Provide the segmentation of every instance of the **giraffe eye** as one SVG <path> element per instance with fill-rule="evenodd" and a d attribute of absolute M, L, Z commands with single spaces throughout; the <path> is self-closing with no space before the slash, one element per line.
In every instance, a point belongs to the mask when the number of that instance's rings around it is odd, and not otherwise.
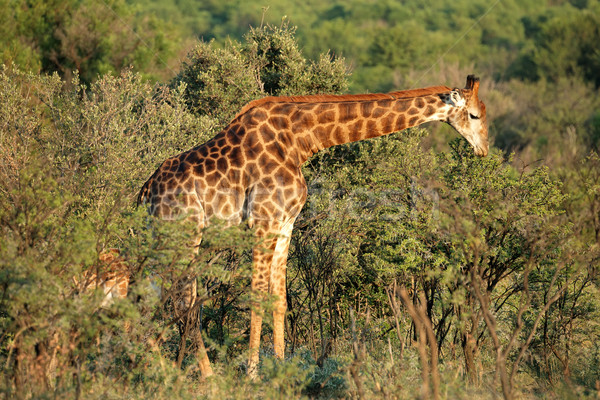
<path fill-rule="evenodd" d="M 469 116 L 471 119 L 475 119 L 476 120 L 480 119 L 480 117 L 470 113 Z"/>

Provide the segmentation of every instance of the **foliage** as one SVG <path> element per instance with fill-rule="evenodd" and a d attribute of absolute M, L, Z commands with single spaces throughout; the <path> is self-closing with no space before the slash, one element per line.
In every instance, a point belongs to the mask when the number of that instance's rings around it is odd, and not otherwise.
<path fill-rule="evenodd" d="M 5 64 L 15 63 L 27 70 L 50 73 L 58 72 L 67 82 L 71 82 L 73 71 L 77 72 L 83 82 L 88 83 L 96 79 L 99 74 L 119 72 L 133 64 L 136 69 L 152 74 L 157 71 L 156 67 L 164 68 L 165 59 L 170 56 L 172 51 L 171 45 L 174 38 L 170 39 L 162 22 L 149 16 L 141 18 L 135 15 L 132 8 L 120 0 L 103 2 L 67 0 L 37 1 L 13 0 L 3 0 L 2 5 L 3 20 L 9 23 L 3 24 L 0 42 L 0 60 Z"/>
<path fill-rule="evenodd" d="M 161 17 L 187 14 L 180 24 L 215 41 L 198 44 L 169 84 L 150 85 L 145 74 L 154 73 L 153 55 L 118 27 L 119 20 L 144 31 L 159 49 L 169 50 L 158 29 L 147 29 L 145 13 L 156 9 L 156 2 L 135 15 L 127 3 L 109 3 L 121 19 L 111 17 L 103 6 L 86 2 L 16 3 L 19 7 L 4 7 L 2 59 L 19 61 L 22 67 L 6 66 L 0 72 L 0 334 L 1 392 L 7 397 L 70 397 L 413 398 L 428 385 L 443 397 L 558 397 L 595 397 L 599 378 L 598 275 L 600 244 L 597 138 L 597 83 L 593 74 L 597 46 L 596 1 L 556 2 L 541 12 L 537 2 L 501 2 L 487 15 L 489 5 L 433 2 L 427 9 L 414 2 L 310 2 L 302 4 L 274 3 L 264 18 L 269 23 L 287 9 L 296 24 L 315 28 L 297 31 L 288 24 L 261 24 L 252 2 L 179 3 L 181 10 L 163 1 Z M 249 380 L 244 372 L 248 335 L 250 251 L 253 232 L 213 225 L 203 232 L 203 244 L 195 256 L 188 245 L 196 232 L 183 221 L 156 223 L 134 205 L 139 186 L 165 158 L 206 141 L 247 102 L 260 96 L 345 92 L 348 77 L 341 51 L 356 69 L 352 89 L 384 90 L 424 79 L 456 85 L 474 68 L 498 80 L 482 79 L 482 95 L 490 111 L 491 131 L 500 147 L 519 151 L 511 156 L 496 148 L 484 159 L 476 158 L 463 140 L 447 140 L 450 131 L 415 129 L 385 137 L 324 150 L 303 166 L 311 194 L 294 231 L 288 271 L 287 360 L 276 361 L 264 345 L 259 380 Z M 116 247 L 133 277 L 129 296 L 103 309 L 101 290 L 85 294 L 74 280 L 86 270 L 102 270 L 99 254 Z M 172 311 L 182 295 L 180 282 L 198 279 L 199 306 L 190 315 L 204 336 L 217 377 L 198 379 L 196 343 L 179 330 Z M 441 67 L 418 76 L 442 56 Z M 131 62 L 145 73 L 120 68 Z M 244 41 L 224 41 L 227 32 Z M 81 47 L 71 59 L 65 50 Z M 248 33 L 242 20 L 255 22 Z M 453 47 L 458 31 L 464 39 Z"/>
<path fill-rule="evenodd" d="M 243 105 L 256 98 L 268 95 L 312 94 L 321 93 L 338 93 L 346 89 L 344 60 L 334 60 L 325 54 L 321 55 L 318 62 L 308 61 L 303 58 L 294 39 L 294 29 L 285 24 L 280 27 L 267 26 L 251 29 L 246 36 L 243 44 L 229 42 L 224 49 L 215 48 L 211 43 L 200 43 L 189 56 L 181 71 L 172 81 L 171 85 L 177 87 L 185 83 L 185 95 L 189 107 L 199 115 L 212 115 L 217 112 L 223 125 L 230 121 Z"/>

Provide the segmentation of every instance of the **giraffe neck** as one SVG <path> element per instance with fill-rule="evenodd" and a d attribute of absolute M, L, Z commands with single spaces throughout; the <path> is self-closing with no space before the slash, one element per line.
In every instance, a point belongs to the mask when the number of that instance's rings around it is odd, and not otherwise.
<path fill-rule="evenodd" d="M 298 154 L 298 160 L 301 164 L 318 151 L 333 146 L 381 136 L 416 126 L 429 121 L 446 121 L 451 108 L 441 100 L 439 94 L 431 94 L 416 97 L 392 98 L 385 99 L 313 103 L 297 103 L 292 120 L 292 130 L 295 134 Z"/>

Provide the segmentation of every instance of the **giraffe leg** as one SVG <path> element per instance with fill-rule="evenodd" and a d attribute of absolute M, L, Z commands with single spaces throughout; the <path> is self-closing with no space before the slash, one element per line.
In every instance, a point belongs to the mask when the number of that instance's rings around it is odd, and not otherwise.
<path fill-rule="evenodd" d="M 201 372 L 202 377 L 206 378 L 214 374 L 211 365 L 210 360 L 207 353 L 203 339 L 201 330 L 198 328 L 195 333 L 194 339 L 196 346 L 196 356 L 199 364 L 199 368 Z M 194 251 L 197 253 L 199 250 L 199 246 L 202 240 L 202 236 L 199 234 L 195 243 L 194 244 Z M 199 231 L 204 226 L 200 221 L 199 226 Z M 194 293 L 197 289 L 195 279 L 194 282 Z"/>
<path fill-rule="evenodd" d="M 181 288 L 178 295 L 179 299 L 175 303 L 175 307 L 176 315 L 180 316 L 180 321 L 183 325 L 180 331 L 182 338 L 179 351 L 178 362 L 181 363 L 185 349 L 185 341 L 189 327 L 193 324 L 191 320 L 196 313 L 189 310 L 196 305 L 197 297 L 197 282 L 194 276 L 180 283 Z M 202 332 L 197 328 L 193 332 L 192 339 L 196 346 L 196 356 L 202 377 L 208 377 L 214 374 L 210 363 L 202 336 Z"/>
<path fill-rule="evenodd" d="M 184 278 L 178 285 L 179 287 L 175 304 L 175 309 L 176 315 L 180 317 L 180 323 L 183 329 L 180 329 L 181 340 L 178 358 L 179 366 L 183 358 L 185 350 L 185 342 L 190 325 L 193 325 L 191 318 L 196 314 L 190 309 L 196 305 L 197 299 L 197 278 L 195 275 Z M 201 376 L 205 378 L 214 374 L 210 363 L 202 336 L 202 332 L 196 328 L 191 336 L 196 348 L 196 356 L 201 374 Z M 198 235 L 192 246 L 194 253 L 197 253 L 202 237 L 200 231 L 202 226 L 199 222 L 198 229 Z"/>
<path fill-rule="evenodd" d="M 251 285 L 253 293 L 259 297 L 259 302 L 264 300 L 269 288 L 270 271 L 273 258 L 273 254 L 277 242 L 277 238 L 267 237 L 260 245 L 253 250 L 253 272 Z M 258 372 L 259 351 L 262 328 L 263 312 L 259 309 L 263 306 L 260 304 L 255 304 L 251 312 L 249 349 L 248 372 L 249 376 L 255 378 Z M 260 237 L 266 237 L 266 231 L 259 228 L 256 233 Z"/>
<path fill-rule="evenodd" d="M 285 319 L 285 314 L 287 309 L 286 290 L 286 266 L 289 247 L 293 225 L 293 221 L 289 221 L 283 226 L 274 251 L 270 277 L 270 293 L 275 296 L 275 301 L 273 313 L 273 325 L 274 347 L 275 355 L 280 359 L 284 359 L 285 347 L 284 337 Z"/>

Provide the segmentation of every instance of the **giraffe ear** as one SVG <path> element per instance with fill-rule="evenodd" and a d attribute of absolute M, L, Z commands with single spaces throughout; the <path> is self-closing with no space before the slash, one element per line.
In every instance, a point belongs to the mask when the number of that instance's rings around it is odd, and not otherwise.
<path fill-rule="evenodd" d="M 474 76 L 475 75 L 468 75 L 465 89 L 471 91 L 472 93 L 472 97 L 475 99 L 479 98 L 478 97 L 478 91 L 480 82 L 479 78 Z"/>

